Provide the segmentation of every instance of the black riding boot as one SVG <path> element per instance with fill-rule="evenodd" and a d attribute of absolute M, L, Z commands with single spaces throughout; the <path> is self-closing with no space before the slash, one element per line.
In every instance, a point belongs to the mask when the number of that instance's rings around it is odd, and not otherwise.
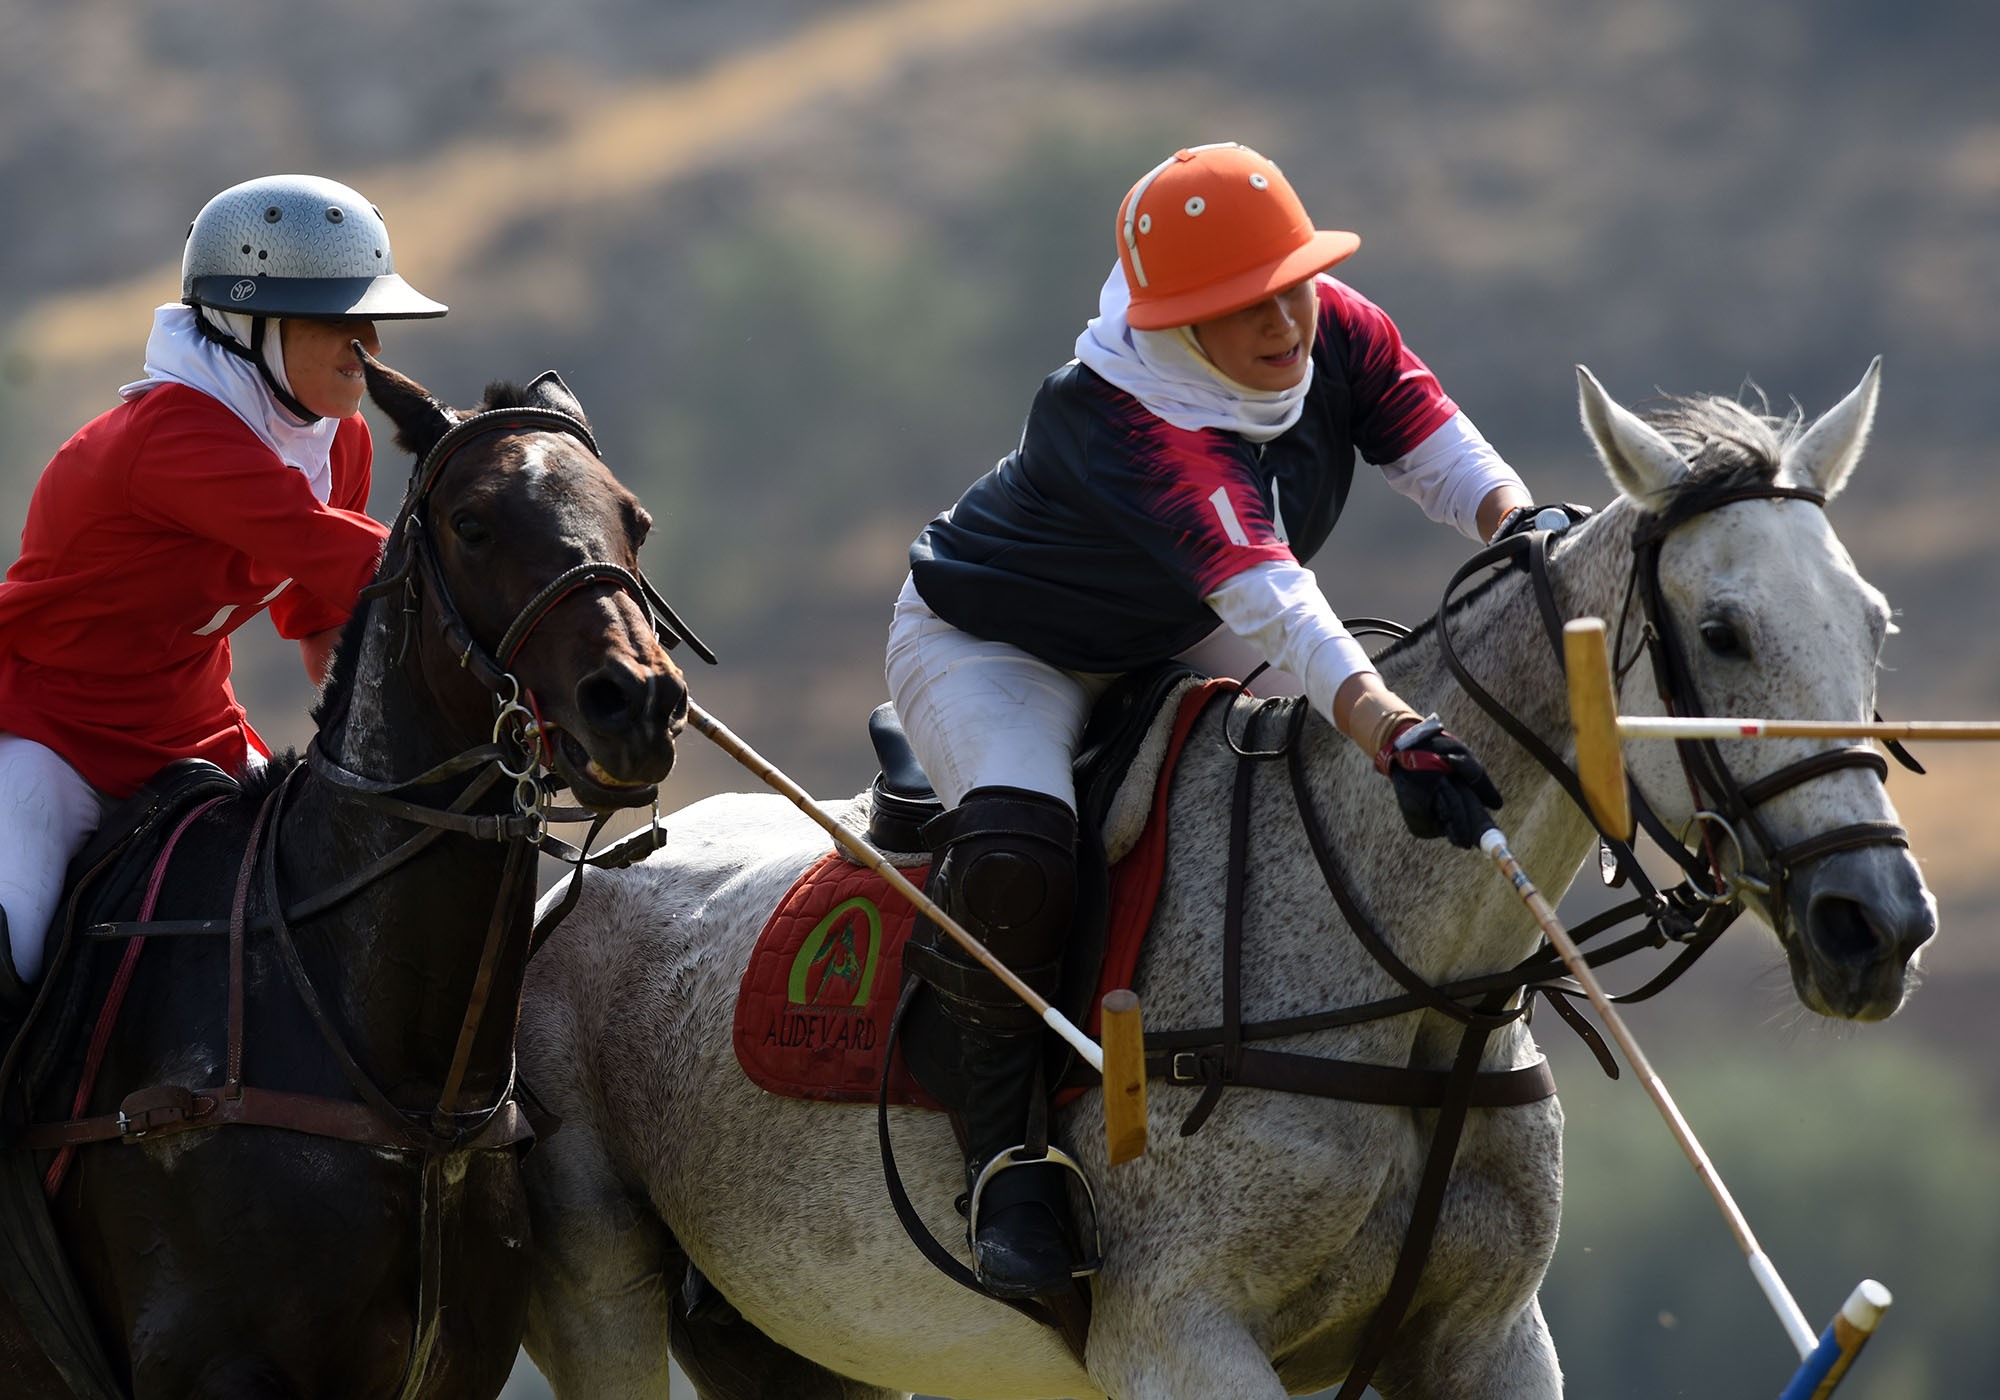
<path fill-rule="evenodd" d="M 997 1296 L 1022 1299 L 1068 1288 L 1075 1260 L 1065 1169 L 1044 1158 L 1045 1130 L 1030 1134 L 1030 1120 L 1043 1118 L 1045 1027 L 1038 1015 L 931 923 L 922 920 L 906 951 L 906 968 L 929 984 L 912 1004 L 907 1023 L 908 1060 L 918 1082 L 949 1109 L 966 1155 L 969 1230 L 976 1270 L 983 1285 Z M 1060 979 L 1061 954 L 1075 903 L 1075 816 L 1057 799 L 1022 789 L 991 787 L 968 792 L 959 806 L 925 825 L 925 842 L 940 856 L 929 883 L 930 896 L 1039 994 L 1052 997 Z"/>

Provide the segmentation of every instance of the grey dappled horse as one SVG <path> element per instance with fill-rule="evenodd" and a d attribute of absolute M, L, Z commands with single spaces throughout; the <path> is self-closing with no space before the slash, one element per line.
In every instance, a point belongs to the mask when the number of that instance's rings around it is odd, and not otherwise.
<path fill-rule="evenodd" d="M 1061 1112 L 1058 1128 L 1097 1185 L 1105 1253 L 1083 1365 L 1052 1332 L 945 1280 L 910 1246 L 883 1192 L 872 1107 L 810 1103 L 760 1092 L 733 1062 L 731 1005 L 754 938 L 779 897 L 829 841 L 781 797 L 733 795 L 704 800 L 673 817 L 668 848 L 626 874 L 598 881 L 533 965 L 521 1033 L 525 1076 L 564 1126 L 527 1165 L 540 1254 L 526 1346 L 563 1397 L 665 1397 L 669 1332 L 703 1395 L 1097 1397 L 1125 1400 L 1270 1400 L 1339 1383 L 1392 1276 L 1435 1113 L 1231 1090 L 1195 1136 L 1175 1135 L 1198 1090 L 1151 1085 L 1152 1148 L 1132 1164 L 1106 1166 L 1096 1090 Z M 1632 614 L 1633 530 L 1720 477 L 1744 482 L 1666 533 L 1658 555 L 1661 596 L 1699 692 L 1713 708 L 1744 715 L 1868 718 L 1889 607 L 1857 572 L 1817 501 L 1761 486 L 1835 495 L 1856 465 L 1875 410 L 1877 368 L 1809 429 L 1714 399 L 1672 400 L 1658 429 L 1614 404 L 1582 373 L 1582 417 L 1620 496 L 1554 541 L 1549 569 L 1563 616 Z M 1561 1111 L 1553 1100 L 1471 1111 L 1420 1290 L 1373 1381 L 1384 1397 L 1556 1397 L 1561 1373 L 1535 1294 L 1556 1243 L 1561 1184 Z M 1895 830 L 1879 771 L 1829 764 L 1760 802 L 1758 821 L 1790 859 L 1781 899 L 1740 887 L 1751 910 L 1779 932 L 1802 1001 L 1824 1014 L 1873 1020 L 1897 1009 L 1915 949 L 1935 930 L 1935 905 L 1908 850 L 1894 841 L 1810 841 L 1829 832 Z M 1408 837 L 1386 784 L 1353 745 L 1315 717 L 1300 736 L 1315 805 L 1362 907 L 1400 957 L 1433 985 L 1513 966 L 1539 946 L 1531 918 L 1482 855 Z M 1242 1014 L 1262 1022 L 1392 996 L 1400 989 L 1358 943 L 1328 897 L 1281 775 L 1262 778 L 1252 818 Z M 1217 1024 L 1232 754 L 1221 738 L 1219 705 L 1199 722 L 1173 782 L 1170 866 L 1135 985 L 1152 1031 Z M 1556 897 L 1593 850 L 1594 831 L 1548 775 L 1456 686 L 1427 627 L 1379 658 L 1390 686 L 1468 739 L 1508 799 L 1500 816 L 1526 868 Z M 1507 570 L 1451 615 L 1452 641 L 1468 671 L 1548 744 L 1570 753 L 1564 685 L 1525 571 Z M 963 1256 L 959 1157 L 943 1116 L 896 1108 L 890 1118 L 903 1177 L 933 1233 Z M 1460 1027 L 1431 1011 L 1280 1040 L 1283 1048 L 1389 1066 L 1448 1067 Z M 740 1312 L 741 1355 L 696 1349 L 674 1301 L 687 1260 Z M 1673 745 L 1631 745 L 1634 782 L 1672 832 L 1689 823 L 1694 805 Z M 1747 786 L 1828 744 L 1730 745 L 1729 768 Z M 1518 1019 L 1486 1041 L 1485 1068 L 1527 1066 L 1538 1052 Z M 1622 679 L 1626 713 L 1661 709 L 1643 664 Z M 1742 853 L 1719 841 L 1725 872 Z"/>

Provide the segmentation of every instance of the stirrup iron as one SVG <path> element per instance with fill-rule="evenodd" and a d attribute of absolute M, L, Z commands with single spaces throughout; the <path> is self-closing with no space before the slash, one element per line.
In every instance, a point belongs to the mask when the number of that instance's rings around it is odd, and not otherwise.
<path fill-rule="evenodd" d="M 1085 1211 L 1073 1222 L 1071 1243 L 1073 1260 L 1071 1278 L 1085 1278 L 1099 1272 L 1104 1262 L 1095 1193 L 1087 1174 L 1070 1154 L 1052 1145 L 1033 1155 L 1024 1144 L 1004 1149 L 987 1162 L 974 1181 L 966 1211 L 968 1240 L 976 1239 L 979 1226 L 981 1197 L 992 1180 L 1005 1170 L 1021 1166 L 1052 1165 L 1064 1169 L 1082 1185 Z"/>

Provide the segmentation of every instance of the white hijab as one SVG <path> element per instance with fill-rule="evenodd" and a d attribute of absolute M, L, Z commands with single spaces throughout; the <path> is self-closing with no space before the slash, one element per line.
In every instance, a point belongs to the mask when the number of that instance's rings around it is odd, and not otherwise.
<path fill-rule="evenodd" d="M 164 384 L 181 384 L 207 394 L 232 410 L 285 464 L 303 473 L 318 500 L 327 501 L 331 486 L 330 452 L 340 422 L 325 417 L 303 425 L 275 399 L 254 365 L 205 337 L 195 325 L 196 308 L 181 303 L 158 307 L 147 345 L 143 378 L 120 387 L 120 397 L 128 401 Z M 280 320 L 270 317 L 261 353 L 278 383 L 293 393 L 284 369 Z M 204 309 L 199 312 L 247 349 L 252 338 L 252 317 Z"/>
<path fill-rule="evenodd" d="M 1121 265 L 1114 264 L 1100 294 L 1099 316 L 1090 320 L 1076 341 L 1076 358 L 1116 387 L 1132 395 L 1149 411 L 1176 427 L 1188 430 L 1220 427 L 1254 442 L 1266 442 L 1289 430 L 1299 419 L 1314 372 L 1310 357 L 1300 383 L 1282 391 L 1261 391 L 1244 386 L 1221 373 L 1202 351 L 1188 326 L 1158 331 L 1136 330 L 1128 324 L 1129 292 Z"/>

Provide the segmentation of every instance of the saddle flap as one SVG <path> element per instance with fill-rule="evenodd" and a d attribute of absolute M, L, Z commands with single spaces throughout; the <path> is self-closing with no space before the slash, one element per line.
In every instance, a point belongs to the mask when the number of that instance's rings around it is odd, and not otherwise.
<path fill-rule="evenodd" d="M 125 873 L 151 854 L 152 837 L 172 819 L 200 799 L 239 792 L 240 784 L 216 764 L 192 757 L 169 764 L 104 818 L 67 869 L 64 898 L 58 908 L 69 910 L 83 884 L 96 877 L 101 898 L 128 892 L 132 881 Z M 115 856 L 121 858 L 117 864 L 107 865 Z"/>

